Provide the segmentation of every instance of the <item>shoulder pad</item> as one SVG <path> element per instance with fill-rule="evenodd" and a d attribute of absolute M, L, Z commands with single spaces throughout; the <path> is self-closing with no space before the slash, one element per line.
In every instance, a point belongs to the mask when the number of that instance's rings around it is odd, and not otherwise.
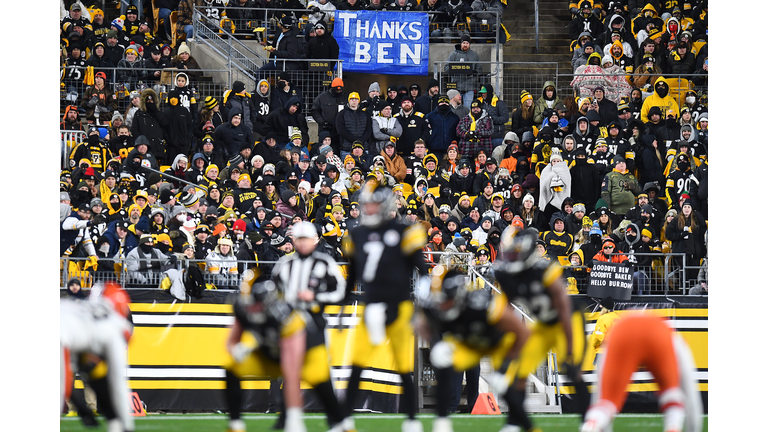
<path fill-rule="evenodd" d="M 403 233 L 401 243 L 401 249 L 405 254 L 409 256 L 424 247 L 427 242 L 427 236 L 422 224 L 407 226 Z"/>

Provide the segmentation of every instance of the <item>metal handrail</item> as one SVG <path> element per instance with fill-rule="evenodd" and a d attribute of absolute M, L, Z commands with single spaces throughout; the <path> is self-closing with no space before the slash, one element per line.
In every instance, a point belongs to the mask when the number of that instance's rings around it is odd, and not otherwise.
<path fill-rule="evenodd" d="M 237 7 L 228 6 L 226 10 L 241 10 L 256 11 L 260 13 L 257 19 L 261 21 L 266 25 L 270 24 L 271 16 L 278 15 L 281 13 L 289 14 L 295 17 L 300 23 L 309 22 L 309 18 L 313 13 L 308 9 L 269 8 Z M 502 15 L 504 14 L 497 11 L 469 11 L 464 14 L 468 16 L 484 14 L 496 16 L 495 25 L 490 31 L 495 31 L 496 45 L 500 45 L 498 38 L 498 31 L 502 22 Z M 445 12 L 427 11 L 386 11 L 382 10 L 376 11 L 372 11 L 362 10 L 368 12 L 389 12 L 412 13 L 423 13 L 429 15 L 445 15 Z M 449 43 L 453 39 L 457 39 L 450 37 L 434 37 L 430 36 L 430 40 L 441 40 L 445 43 Z M 470 36 L 474 41 L 481 41 L 489 38 L 484 37 L 474 37 Z M 321 11 L 318 13 L 335 15 L 336 10 L 330 11 Z M 329 32 L 333 27 L 334 22 L 333 18 L 327 23 L 329 26 Z M 251 33 L 234 32 L 234 35 L 251 35 Z M 202 14 L 198 11 L 205 7 L 196 6 L 194 12 Z M 500 52 L 500 46 L 497 46 L 497 57 Z M 358 11 L 340 11 L 343 12 L 354 13 Z M 445 24 L 448 22 L 438 22 L 437 24 Z M 222 30 L 218 23 L 215 23 L 218 28 Z"/>
<path fill-rule="evenodd" d="M 535 12 L 534 17 L 535 37 L 535 41 L 536 53 L 539 54 L 539 1 L 535 0 L 534 6 Z"/>

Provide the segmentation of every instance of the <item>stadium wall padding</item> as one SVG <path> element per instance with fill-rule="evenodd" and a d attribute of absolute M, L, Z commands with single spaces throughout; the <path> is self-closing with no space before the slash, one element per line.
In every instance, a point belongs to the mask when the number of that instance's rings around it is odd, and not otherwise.
<path fill-rule="evenodd" d="M 224 396 L 224 371 L 222 366 L 228 357 L 224 344 L 233 321 L 231 303 L 235 294 L 206 290 L 203 299 L 185 303 L 176 301 L 164 290 L 128 290 L 132 302 L 130 306 L 135 327 L 128 351 L 128 384 L 146 404 L 148 412 L 207 412 L 228 410 Z M 706 297 L 661 297 L 639 297 L 633 301 L 616 303 L 616 310 L 644 308 L 666 316 L 690 346 L 698 369 L 699 385 L 706 411 L 708 374 L 708 307 Z M 399 411 L 399 396 L 402 391 L 399 376 L 393 371 L 394 361 L 390 355 L 370 359 L 361 379 L 361 397 L 356 408 L 370 411 L 391 413 Z M 328 325 L 326 332 L 331 363 L 331 376 L 338 395 L 343 396 L 350 372 L 349 345 L 357 317 L 361 316 L 362 306 L 327 307 L 326 314 Z M 658 412 L 654 392 L 656 387 L 650 374 L 641 370 L 634 374 L 624 412 Z M 243 381 L 245 412 L 265 412 L 269 404 L 269 380 Z M 575 412 L 571 397 L 573 389 L 565 375 L 560 375 L 563 413 Z M 591 386 L 596 379 L 593 363 L 594 351 L 589 346 L 583 366 L 584 379 Z M 321 411 L 320 405 L 306 385 L 302 384 L 307 411 Z M 591 305 L 586 311 L 586 336 L 591 334 L 599 315 Z"/>

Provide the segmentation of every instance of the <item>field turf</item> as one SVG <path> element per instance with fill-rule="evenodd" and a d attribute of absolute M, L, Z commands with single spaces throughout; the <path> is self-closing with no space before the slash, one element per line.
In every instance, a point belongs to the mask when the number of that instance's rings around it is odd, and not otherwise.
<path fill-rule="evenodd" d="M 145 417 L 136 417 L 136 431 L 193 432 L 224 432 L 227 428 L 227 415 L 213 414 L 150 414 Z M 614 431 L 631 432 L 653 432 L 662 430 L 662 416 L 657 414 L 622 414 L 614 422 Z M 505 416 L 466 415 L 453 416 L 454 432 L 497 432 L 503 424 Z M 388 414 L 359 414 L 354 416 L 358 432 L 395 432 L 400 430 L 400 424 L 404 416 Z M 576 432 L 580 423 L 580 417 L 573 415 L 532 415 L 534 424 L 546 432 Z M 99 417 L 100 428 L 85 428 L 78 417 L 61 417 L 60 432 L 97 432 L 106 431 L 104 417 Z M 259 414 L 244 415 L 248 431 L 269 431 L 277 415 Z M 309 432 L 324 432 L 328 430 L 323 414 L 305 414 L 305 422 Z M 423 424 L 425 432 L 430 432 L 433 415 L 418 415 Z M 703 431 L 707 431 L 707 419 L 705 415 Z"/>

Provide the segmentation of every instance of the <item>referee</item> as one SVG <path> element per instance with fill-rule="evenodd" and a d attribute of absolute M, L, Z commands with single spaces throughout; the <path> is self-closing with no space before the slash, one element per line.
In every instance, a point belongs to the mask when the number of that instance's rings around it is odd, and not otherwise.
<path fill-rule="evenodd" d="M 291 228 L 295 253 L 280 257 L 272 272 L 272 279 L 284 300 L 293 308 L 306 311 L 319 331 L 311 333 L 322 340 L 307 340 L 308 346 L 326 342 L 324 333 L 325 323 L 323 312 L 325 305 L 340 303 L 346 296 L 346 282 L 339 267 L 331 256 L 315 249 L 320 239 L 315 225 L 303 220 Z M 274 380 L 270 385 L 270 405 L 280 403 L 280 416 L 277 423 L 273 429 L 281 429 L 284 424 L 284 403 L 280 394 L 280 383 Z"/>

